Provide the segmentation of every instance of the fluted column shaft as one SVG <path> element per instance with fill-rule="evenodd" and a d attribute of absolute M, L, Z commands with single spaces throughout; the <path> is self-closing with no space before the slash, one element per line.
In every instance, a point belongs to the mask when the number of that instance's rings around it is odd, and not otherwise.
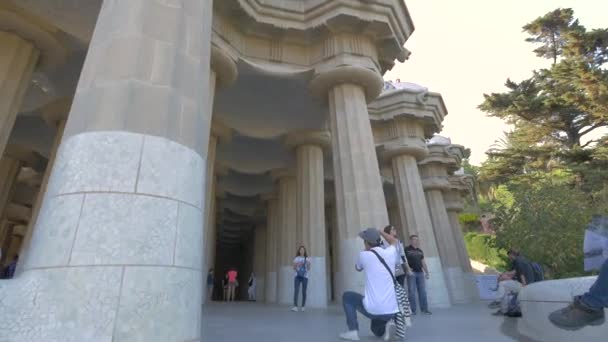
<path fill-rule="evenodd" d="M 203 230 L 204 251 L 202 264 L 205 278 L 209 269 L 213 267 L 213 253 L 214 251 L 212 247 L 215 242 L 213 219 L 216 213 L 212 212 L 215 196 L 215 164 L 216 150 L 218 138 L 212 132 L 210 135 L 208 147 L 206 167 L 206 172 L 205 189 L 206 187 L 204 206 L 205 204 L 205 214 Z M 203 296 L 203 303 L 207 298 Z"/>
<path fill-rule="evenodd" d="M 296 239 L 297 222 L 296 218 L 297 212 L 297 189 L 296 178 L 292 176 L 284 176 L 280 178 L 278 183 L 279 187 L 278 197 L 279 215 L 278 232 L 279 240 L 277 248 L 279 250 L 277 275 L 278 279 L 277 285 L 278 289 L 278 302 L 281 304 L 290 304 L 293 300 L 293 279 L 294 275 L 293 266 L 293 260 L 298 246 Z"/>
<path fill-rule="evenodd" d="M 266 259 L 267 237 L 267 228 L 261 225 L 256 227 L 254 234 L 254 264 L 253 271 L 255 275 L 256 279 L 256 300 L 261 302 L 265 301 L 265 289 L 266 267 Z"/>
<path fill-rule="evenodd" d="M 19 174 L 22 165 L 21 161 L 11 157 L 4 155 L 0 160 L 0 220 L 4 217 L 6 209 L 12 197 L 14 190 L 16 184 L 15 183 Z"/>
<path fill-rule="evenodd" d="M 34 232 L 33 231 L 36 224 L 44 196 L 47 190 L 48 183 L 60 144 L 63 137 L 66 121 L 67 120 L 61 120 L 57 122 L 56 128 L 56 132 L 48 161 L 38 195 L 37 194 L 36 200 L 32 209 L 32 215 L 27 228 L 26 234 L 24 238 L 20 253 L 22 255 L 27 255 L 31 242 L 31 238 Z M 17 269 L 17 274 L 21 273 L 24 263 L 19 263 Z"/>
<path fill-rule="evenodd" d="M 38 61 L 40 53 L 38 49 L 31 43 L 12 33 L 0 31 L 0 156 L 4 151 L 15 122 L 17 114 L 21 106 L 23 98 L 31 80 L 31 76 Z"/>
<path fill-rule="evenodd" d="M 275 197 L 268 200 L 267 209 L 267 230 L 266 234 L 267 238 L 266 247 L 266 262 L 265 301 L 268 303 L 277 303 L 277 272 L 278 266 L 277 259 L 279 246 L 278 243 L 278 216 L 279 214 L 278 201 Z"/>
<path fill-rule="evenodd" d="M 409 234 L 418 234 L 422 249 L 424 253 L 427 266 L 431 275 L 427 283 L 427 289 L 429 304 L 432 307 L 449 307 L 451 303 L 442 267 L 442 261 L 439 254 L 432 223 L 425 197 L 417 162 L 415 157 L 404 154 L 395 156 L 392 160 L 392 164 L 395 182 L 395 188 L 398 198 L 401 220 L 408 229 Z"/>
<path fill-rule="evenodd" d="M 326 241 L 324 186 L 323 159 L 323 152 L 321 147 L 313 144 L 304 144 L 296 147 L 297 161 L 297 220 L 298 230 L 302 236 L 300 241 L 306 246 L 311 264 L 311 271 L 309 276 L 307 305 L 311 307 L 323 307 L 327 306 Z"/>
<path fill-rule="evenodd" d="M 426 191 L 426 197 L 433 224 L 434 230 L 439 252 L 444 269 L 446 279 L 452 300 L 456 303 L 463 303 L 467 302 L 463 280 L 462 270 L 460 266 L 460 260 L 456 248 L 455 241 L 447 213 L 443 198 L 442 191 L 437 189 L 432 189 Z"/>
<path fill-rule="evenodd" d="M 353 271 L 353 265 L 362 249 L 362 243 L 358 236 L 358 232 L 368 227 L 382 227 L 388 223 L 388 217 L 368 111 L 364 90 L 361 86 L 353 84 L 339 84 L 329 90 L 330 121 L 335 181 L 337 222 L 339 229 L 339 270 L 337 275 L 340 286 L 338 290 L 339 297 L 344 290 L 352 290 L 362 293 L 364 285 L 363 273 Z"/>

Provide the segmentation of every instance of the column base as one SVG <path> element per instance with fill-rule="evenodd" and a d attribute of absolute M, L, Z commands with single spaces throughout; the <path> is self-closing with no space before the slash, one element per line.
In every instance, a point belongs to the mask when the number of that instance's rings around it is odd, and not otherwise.
<path fill-rule="evenodd" d="M 457 267 L 450 267 L 448 268 L 444 268 L 445 275 L 447 282 L 451 298 L 454 304 L 464 304 L 470 302 L 466 292 L 467 290 L 465 284 L 464 274 L 461 268 Z"/>
<path fill-rule="evenodd" d="M 475 274 L 474 274 L 470 272 L 464 272 L 463 275 L 465 286 L 465 292 L 469 303 L 474 303 L 480 301 L 480 297 L 476 279 Z"/>
<path fill-rule="evenodd" d="M 293 280 L 294 276 L 294 272 L 292 266 L 282 266 L 279 271 L 277 286 L 278 288 L 278 296 L 277 300 L 278 304 L 287 305 L 293 304 L 293 290 L 294 282 Z"/>
<path fill-rule="evenodd" d="M 316 308 L 327 308 L 327 282 L 326 261 L 326 257 L 309 257 L 311 264 L 311 270 L 309 275 L 307 291 L 307 307 Z"/>
<path fill-rule="evenodd" d="M 341 272 L 337 272 L 337 277 L 339 281 L 341 292 L 337 294 L 338 299 L 341 301 L 342 293 L 346 291 L 352 291 L 363 294 L 365 287 L 365 277 L 363 272 L 357 272 L 355 269 L 355 265 L 358 259 L 360 253 L 363 249 L 363 241 L 357 237 L 358 238 L 342 239 L 338 242 L 340 245 L 339 250 L 340 254 L 339 259 Z"/>
<path fill-rule="evenodd" d="M 277 276 L 276 272 L 267 272 L 266 275 L 267 280 L 268 280 L 265 285 L 265 302 L 268 303 L 276 303 L 277 301 Z"/>
<path fill-rule="evenodd" d="M 262 277 L 256 276 L 256 291 L 255 295 L 256 301 L 261 302 L 265 301 L 265 277 Z"/>
<path fill-rule="evenodd" d="M 441 264 L 440 258 L 436 257 L 425 257 L 426 263 L 431 276 L 426 282 L 428 302 L 430 308 L 447 308 L 451 307 L 451 302 L 447 287 L 443 270 Z"/>
<path fill-rule="evenodd" d="M 183 341 L 196 339 L 200 336 L 201 306 L 202 288 L 200 283 L 201 272 L 197 270 L 168 267 L 157 267 L 83 266 L 25 270 L 17 279 L 0 281 L 0 293 L 4 294 L 2 298 L 0 321 L 0 341 L 48 341 L 79 342 L 83 341 L 102 342 L 113 340 L 146 341 Z"/>

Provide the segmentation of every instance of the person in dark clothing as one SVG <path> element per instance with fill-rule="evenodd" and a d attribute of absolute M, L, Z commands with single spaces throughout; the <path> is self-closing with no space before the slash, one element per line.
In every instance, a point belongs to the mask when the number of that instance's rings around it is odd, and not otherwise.
<path fill-rule="evenodd" d="M 426 264 L 423 251 L 419 248 L 420 244 L 419 239 L 417 235 L 410 235 L 410 244 L 405 250 L 406 258 L 412 272 L 408 276 L 408 295 L 413 315 L 416 314 L 417 305 L 416 304 L 416 291 L 418 294 L 421 312 L 424 314 L 432 314 L 428 309 L 428 305 L 426 292 L 425 281 L 430 276 Z"/>
<path fill-rule="evenodd" d="M 511 249 L 508 253 L 509 260 L 511 261 L 511 269 L 510 273 L 512 277 L 499 282 L 496 301 L 490 304 L 490 308 L 501 308 L 493 315 L 503 315 L 508 311 L 509 303 L 508 294 L 517 295 L 523 287 L 535 281 L 534 271 L 530 263 L 527 259 L 520 255 L 518 251 Z"/>

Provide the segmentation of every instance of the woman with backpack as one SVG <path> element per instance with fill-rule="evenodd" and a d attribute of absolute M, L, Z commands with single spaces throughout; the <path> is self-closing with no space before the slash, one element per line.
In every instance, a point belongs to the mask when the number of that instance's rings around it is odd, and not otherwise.
<path fill-rule="evenodd" d="M 308 281 L 308 276 L 311 266 L 310 262 L 307 258 L 307 252 L 305 246 L 300 246 L 294 259 L 293 263 L 293 267 L 295 272 L 294 285 L 294 306 L 291 311 L 298 312 L 298 297 L 300 286 L 302 287 L 302 303 L 300 311 L 305 311 L 306 297 Z"/>

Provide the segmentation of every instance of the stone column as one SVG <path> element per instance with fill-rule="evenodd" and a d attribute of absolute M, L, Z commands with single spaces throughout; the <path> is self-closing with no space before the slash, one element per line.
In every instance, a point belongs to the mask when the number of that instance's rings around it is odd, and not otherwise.
<path fill-rule="evenodd" d="M 278 244 L 278 213 L 279 215 L 278 201 L 275 194 L 270 194 L 263 197 L 263 199 L 267 202 L 267 220 L 266 243 L 266 253 L 265 257 L 266 263 L 265 268 L 266 272 L 265 291 L 265 301 L 268 303 L 277 303 L 277 275 L 278 265 L 277 261 L 279 245 Z"/>
<path fill-rule="evenodd" d="M 327 277 L 325 213 L 324 173 L 323 162 L 323 148 L 330 147 L 330 134 L 326 131 L 299 131 L 289 135 L 286 142 L 288 146 L 295 148 L 297 159 L 297 173 L 296 177 L 297 189 L 297 231 L 301 233 L 301 239 L 297 240 L 298 244 L 304 245 L 307 249 L 311 265 L 311 271 L 309 277 L 307 296 L 307 307 L 327 307 Z"/>
<path fill-rule="evenodd" d="M 428 157 L 420 162 L 421 169 L 426 198 L 431 216 L 433 228 L 446 279 L 453 303 L 466 303 L 468 300 L 465 289 L 464 276 L 462 271 L 453 233 L 447 213 L 443 197 L 443 191 L 449 190 L 449 183 L 447 178 L 448 172 L 448 168 L 454 168 L 457 162 L 448 153 L 447 146 L 443 145 L 429 144 L 428 146 L 430 153 Z"/>
<path fill-rule="evenodd" d="M 65 98 L 54 102 L 44 107 L 41 111 L 44 119 L 48 125 L 55 129 L 55 135 L 46 168 L 44 172 L 42 182 L 32 210 L 32 215 L 27 227 L 20 253 L 22 256 L 26 256 L 30 245 L 33 232 L 44 196 L 46 192 L 49 178 L 55 161 L 57 152 L 62 139 L 67 119 L 72 102 L 72 98 Z M 24 261 L 18 264 L 17 273 L 22 273 Z"/>
<path fill-rule="evenodd" d="M 208 103 L 212 1 L 163 2 L 134 0 L 130 1 L 103 1 L 61 144 L 42 205 L 23 273 L 14 281 L 0 284 L 2 311 L 0 326 L 11 327 L 0 331 L 0 340 L 122 341 L 179 342 L 201 340 L 202 269 L 205 172 L 211 117 Z M 13 324 L 15 317 L 29 317 L 18 325 Z"/>
<path fill-rule="evenodd" d="M 468 194 L 470 190 L 467 181 L 467 176 L 449 176 L 450 190 L 444 192 L 443 194 L 447 212 L 454 238 L 454 242 L 457 250 L 461 268 L 464 273 L 465 287 L 465 291 L 470 301 L 479 301 L 479 292 L 477 288 L 475 276 L 472 269 L 469 256 L 466 247 L 461 226 L 459 220 L 459 213 L 464 210 L 464 204 L 461 194 Z"/>
<path fill-rule="evenodd" d="M 256 279 L 256 301 L 261 302 L 265 302 L 265 286 L 266 264 L 267 233 L 267 229 L 264 225 L 259 225 L 255 228 L 254 235 L 254 266 L 253 268 Z"/>
<path fill-rule="evenodd" d="M 294 276 L 293 263 L 297 247 L 296 236 L 297 223 L 296 219 L 297 211 L 297 188 L 296 179 L 291 171 L 284 170 L 280 170 L 273 173 L 273 177 L 278 180 L 278 209 L 277 236 L 280 238 L 277 241 L 278 259 L 277 264 L 277 284 L 278 296 L 277 300 L 279 304 L 292 304 L 294 285 L 293 280 Z"/>
<path fill-rule="evenodd" d="M 332 68 L 318 74 L 313 80 L 311 85 L 314 92 L 328 95 L 334 176 L 335 180 L 336 208 L 339 231 L 339 270 L 337 275 L 340 286 L 339 291 L 350 290 L 362 293 L 365 288 L 363 273 L 354 271 L 354 265 L 362 248 L 362 243 L 357 233 L 368 227 L 382 227 L 388 223 L 388 217 L 367 105 L 367 101 L 373 100 L 381 92 L 383 81 L 379 73 L 365 67 L 337 65 Z"/>
<path fill-rule="evenodd" d="M 21 161 L 16 158 L 6 155 L 4 155 L 0 160 L 0 222 L 4 217 L 6 209 L 12 197 L 15 187 L 17 178 L 21 169 L 22 164 Z"/>
<path fill-rule="evenodd" d="M 0 155 L 4 151 L 18 113 L 21 107 L 25 93 L 31 82 L 32 74 L 36 67 L 43 69 L 61 62 L 66 57 L 66 50 L 52 32 L 34 24 L 35 21 L 25 17 L 11 8 L 2 6 L 0 10 Z"/>
<path fill-rule="evenodd" d="M 392 122 L 393 130 L 398 134 L 396 138 L 383 144 L 382 149 L 384 158 L 391 161 L 401 220 L 403 226 L 407 227 L 408 233 L 418 235 L 430 275 L 430 279 L 426 282 L 429 306 L 434 307 L 449 307 L 451 303 L 442 267 L 442 260 L 440 256 L 428 206 L 424 194 L 423 187 L 418 168 L 417 159 L 423 158 L 428 152 L 425 144 L 423 122 L 404 118 L 394 118 Z"/>
<path fill-rule="evenodd" d="M 32 43 L 24 39 L 13 33 L 0 31 L 0 154 L 3 151 L 7 143 L 26 90 L 30 83 L 32 73 L 37 63 L 40 52 Z"/>
<path fill-rule="evenodd" d="M 207 190 L 205 194 L 205 218 L 203 230 L 203 234 L 205 243 L 205 253 L 203 261 L 203 268 L 206 278 L 206 273 L 209 269 L 214 267 L 215 247 L 216 242 L 215 219 L 215 204 L 216 182 L 217 177 L 215 167 L 216 149 L 219 142 L 224 143 L 229 142 L 231 138 L 231 130 L 216 120 L 212 122 L 208 150 L 206 168 L 206 185 Z"/>

